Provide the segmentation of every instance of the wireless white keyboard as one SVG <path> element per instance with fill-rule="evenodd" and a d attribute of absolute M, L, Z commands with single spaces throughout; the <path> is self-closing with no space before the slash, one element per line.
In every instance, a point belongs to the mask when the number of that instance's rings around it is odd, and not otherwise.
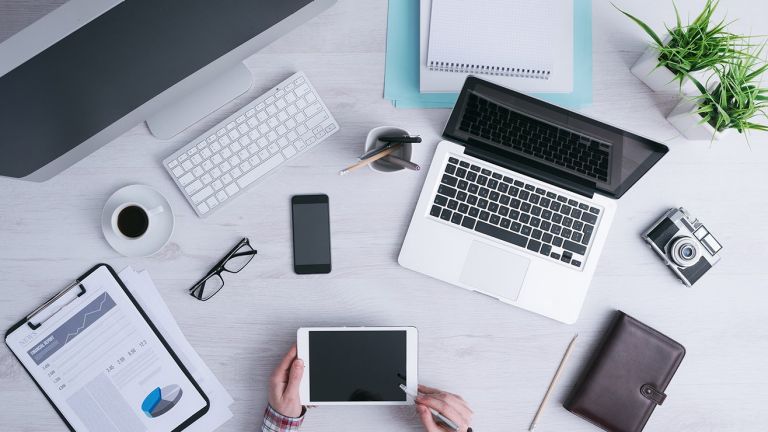
<path fill-rule="evenodd" d="M 303 72 L 298 72 L 201 135 L 164 160 L 163 164 L 199 217 L 207 217 L 255 184 L 286 161 L 294 158 L 323 141 L 338 130 L 339 126 Z"/>

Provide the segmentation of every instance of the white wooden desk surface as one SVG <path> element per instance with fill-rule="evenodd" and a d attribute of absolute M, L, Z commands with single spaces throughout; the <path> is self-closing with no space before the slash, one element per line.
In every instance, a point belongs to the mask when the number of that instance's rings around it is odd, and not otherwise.
<path fill-rule="evenodd" d="M 360 154 L 366 131 L 378 125 L 398 125 L 426 138 L 415 154 L 416 162 L 428 164 L 449 110 L 396 110 L 382 98 L 387 4 L 382 0 L 340 0 L 334 7 L 247 60 L 256 80 L 253 90 L 169 142 L 158 141 L 142 123 L 49 182 L 39 184 L 0 179 L 0 329 L 8 327 L 76 275 L 98 262 L 149 270 L 187 337 L 234 397 L 234 417 L 222 431 L 254 431 L 265 406 L 267 378 L 301 325 L 415 325 L 420 331 L 420 381 L 462 394 L 475 409 L 475 431 L 525 431 L 573 333 L 581 334 L 575 353 L 537 431 L 590 431 L 596 428 L 564 411 L 561 404 L 615 309 L 622 309 L 684 344 L 688 353 L 668 390 L 669 398 L 652 416 L 647 431 L 765 431 L 768 424 L 768 312 L 768 267 L 766 263 L 768 239 L 768 134 L 753 133 L 749 146 L 738 134 L 723 142 L 687 142 L 664 120 L 676 99 L 654 95 L 627 70 L 644 48 L 644 34 L 603 0 L 594 0 L 594 102 L 582 112 L 666 143 L 672 151 L 620 201 L 619 211 L 579 321 L 570 327 L 400 268 L 395 260 L 426 171 L 379 174 L 366 170 L 341 178 L 335 173 Z M 163 157 L 298 69 L 306 72 L 341 125 L 341 131 L 211 218 L 198 220 L 159 163 Z M 129 260 L 112 251 L 101 235 L 99 217 L 106 198 L 119 187 L 140 182 L 157 188 L 169 199 L 176 214 L 176 230 L 169 244 L 153 257 Z M 724 244 L 723 261 L 692 289 L 683 287 L 644 244 L 638 234 L 666 209 L 683 204 L 702 219 Z M 326 192 L 331 200 L 333 274 L 298 278 L 292 271 L 289 202 L 291 194 Z M 66 428 L 4 345 L 0 349 L 0 425 L 2 431 L 60 431 Z M 418 419 L 412 409 L 326 407 L 310 410 L 303 428 L 308 431 L 419 431 Z M 227 278 L 227 287 L 209 303 L 196 302 L 185 289 L 242 236 L 249 236 L 260 254 L 242 275 Z M 0 41 L 5 39 L 58 5 L 63 0 L 0 0 Z M 767 9 L 760 1 L 724 0 L 720 7 L 739 20 L 735 29 L 768 35 Z M 670 1 L 625 2 L 619 2 L 658 27 L 673 20 Z M 698 1 L 677 1 L 684 14 Z"/>

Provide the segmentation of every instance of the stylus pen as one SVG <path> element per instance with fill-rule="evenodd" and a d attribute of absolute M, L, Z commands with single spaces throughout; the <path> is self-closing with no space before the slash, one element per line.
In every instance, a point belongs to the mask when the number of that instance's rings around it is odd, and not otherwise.
<path fill-rule="evenodd" d="M 443 424 L 451 430 L 455 432 L 459 432 L 459 426 L 450 419 L 430 407 L 427 407 L 430 411 L 433 417 L 439 422 Z M 406 386 L 402 384 L 398 385 L 406 394 L 410 396 L 415 400 L 418 396 L 418 395 L 408 390 Z"/>
<path fill-rule="evenodd" d="M 379 141 L 394 143 L 421 143 L 422 141 L 421 137 L 417 136 L 409 136 L 406 135 L 402 136 L 383 136 L 378 138 Z"/>

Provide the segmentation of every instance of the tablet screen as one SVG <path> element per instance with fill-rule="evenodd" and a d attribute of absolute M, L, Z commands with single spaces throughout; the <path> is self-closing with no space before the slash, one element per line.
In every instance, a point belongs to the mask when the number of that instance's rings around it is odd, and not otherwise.
<path fill-rule="evenodd" d="M 406 401 L 406 395 L 398 386 L 406 383 L 407 349 L 407 331 L 396 331 L 310 331 L 308 340 L 309 344 L 310 372 L 310 400 L 317 402 L 335 402 Z"/>

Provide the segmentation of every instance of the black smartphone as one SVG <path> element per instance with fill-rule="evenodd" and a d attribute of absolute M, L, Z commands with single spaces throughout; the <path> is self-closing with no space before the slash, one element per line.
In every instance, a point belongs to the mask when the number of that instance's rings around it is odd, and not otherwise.
<path fill-rule="evenodd" d="M 299 195 L 292 197 L 292 218 L 294 265 L 294 271 L 298 274 L 312 274 L 331 273 L 331 250 L 330 235 L 329 202 L 328 196 L 323 194 L 315 195 Z"/>

